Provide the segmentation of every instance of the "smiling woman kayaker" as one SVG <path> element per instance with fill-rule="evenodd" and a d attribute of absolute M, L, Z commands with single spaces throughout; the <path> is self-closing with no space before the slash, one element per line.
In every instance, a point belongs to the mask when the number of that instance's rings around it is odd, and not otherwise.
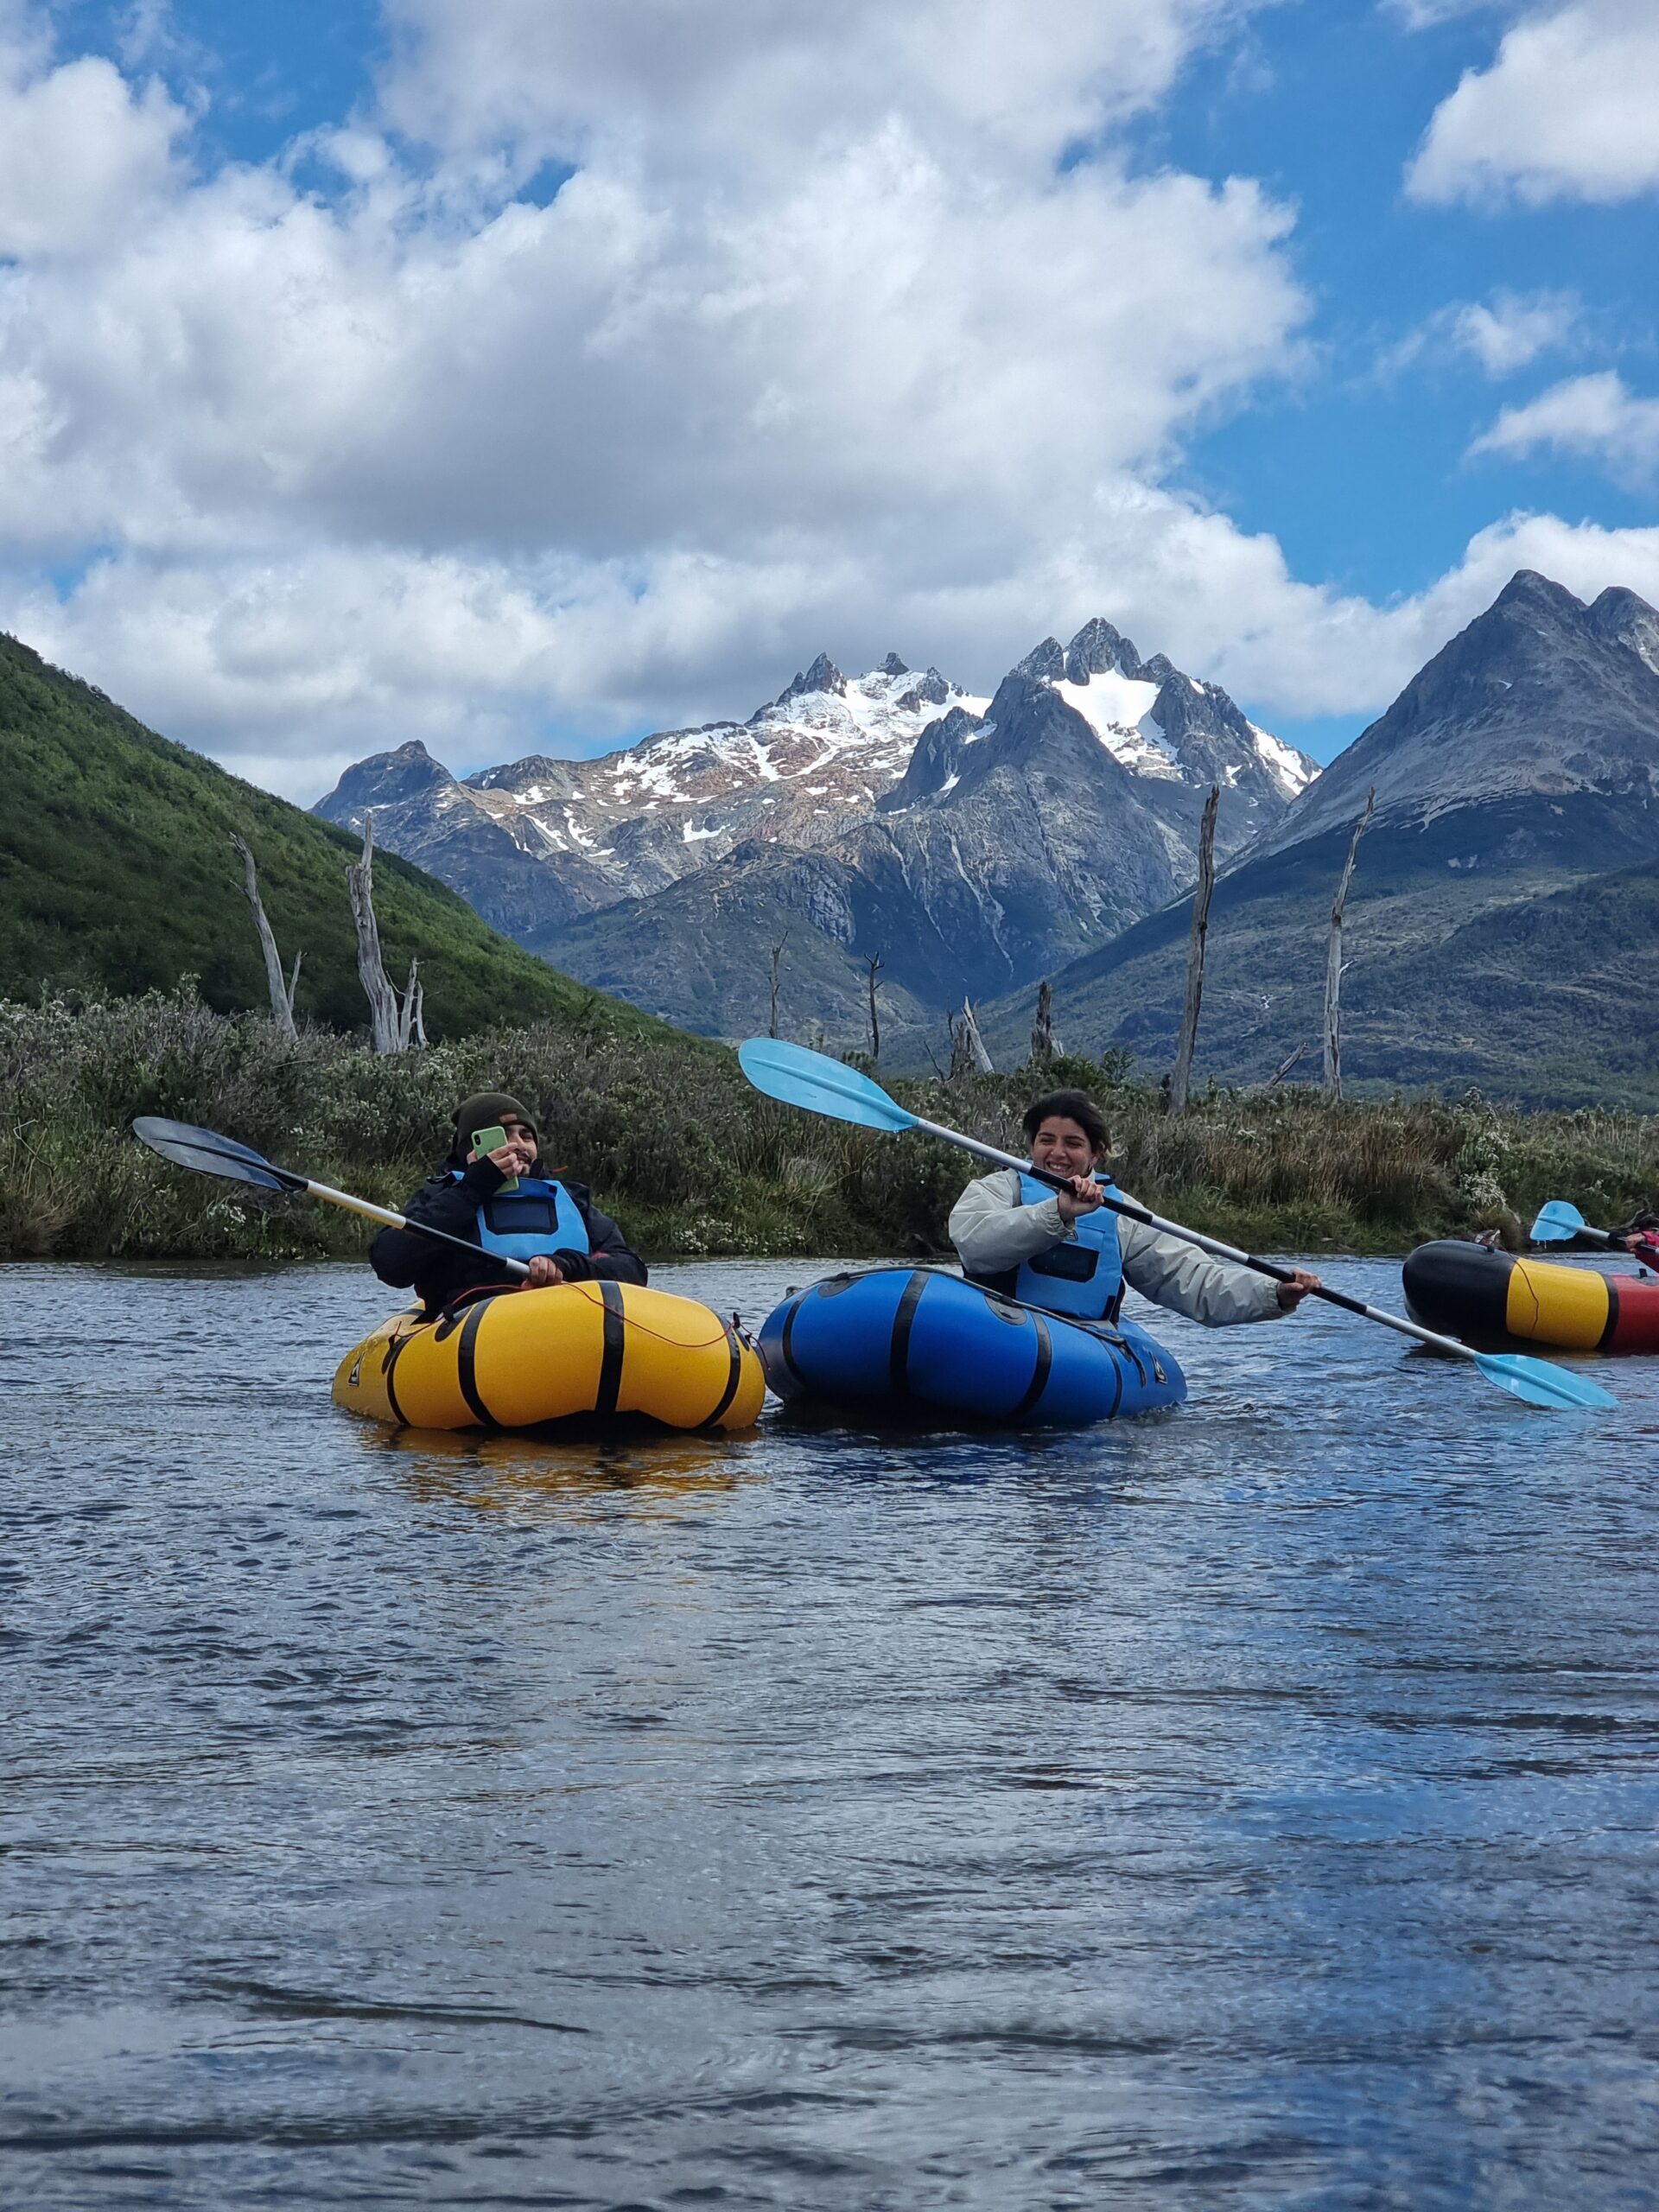
<path fill-rule="evenodd" d="M 600 1278 L 645 1285 L 648 1271 L 613 1221 L 593 1206 L 587 1186 L 550 1174 L 541 1158 L 534 1120 L 518 1100 L 504 1093 L 471 1095 L 455 1111 L 451 1151 L 442 1169 L 403 1208 L 407 1217 L 484 1247 L 477 1258 L 409 1230 L 384 1229 L 371 1244 L 370 1262 L 380 1280 L 395 1287 L 415 1287 L 429 1313 L 435 1312 L 470 1288 L 512 1282 L 507 1268 L 491 1263 L 512 1258 L 529 1266 L 528 1289 Z M 505 1141 L 480 1157 L 473 1138 L 498 1128 Z"/>
<path fill-rule="evenodd" d="M 1080 1090 L 1050 1092 L 1034 1100 L 1022 1118 L 1034 1168 L 1071 1179 L 1071 1190 L 1058 1193 L 1028 1176 L 1003 1169 L 969 1185 L 951 1212 L 948 1228 L 968 1280 L 1029 1305 L 1083 1320 L 1115 1320 L 1126 1284 L 1153 1302 L 1211 1326 L 1268 1319 L 1295 1310 L 1319 1278 L 1299 1269 L 1283 1284 L 1204 1255 L 1192 1246 L 1111 1212 L 1101 1200 L 1116 1188 L 1100 1166 L 1108 1148 L 1108 1130 L 1096 1104 Z"/>

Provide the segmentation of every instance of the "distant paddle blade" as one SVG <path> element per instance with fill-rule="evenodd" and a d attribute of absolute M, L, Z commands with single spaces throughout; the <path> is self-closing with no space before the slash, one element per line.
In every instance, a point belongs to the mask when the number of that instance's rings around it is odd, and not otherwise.
<path fill-rule="evenodd" d="M 897 1104 L 872 1079 L 842 1062 L 785 1041 L 753 1037 L 739 1046 L 740 1064 L 752 1085 L 770 1097 L 829 1117 L 873 1128 L 896 1132 L 915 1128 L 918 1118 Z"/>
<path fill-rule="evenodd" d="M 157 1117 L 136 1118 L 131 1126 L 135 1135 L 149 1147 L 177 1166 L 274 1192 L 289 1192 L 306 1188 L 304 1179 L 276 1168 L 255 1151 L 215 1132 Z"/>
<path fill-rule="evenodd" d="M 1578 1209 L 1568 1202 L 1549 1201 L 1541 1209 L 1529 1231 L 1530 1241 L 1541 1243 L 1567 1242 L 1587 1227 L 1584 1217 Z"/>
<path fill-rule="evenodd" d="M 1605 1409 L 1617 1407 L 1617 1398 L 1599 1385 L 1568 1370 L 1523 1355 L 1478 1354 L 1474 1362 L 1489 1381 L 1525 1402 L 1545 1409 Z"/>

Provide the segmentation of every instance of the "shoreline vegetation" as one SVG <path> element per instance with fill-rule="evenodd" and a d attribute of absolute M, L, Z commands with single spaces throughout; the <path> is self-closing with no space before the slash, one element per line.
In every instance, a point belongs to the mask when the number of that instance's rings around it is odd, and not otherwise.
<path fill-rule="evenodd" d="M 171 1168 L 130 1138 L 131 1118 L 150 1113 L 217 1128 L 296 1171 L 398 1207 L 447 1150 L 454 1101 L 478 1088 L 505 1088 L 541 1113 L 548 1160 L 586 1181 L 647 1257 L 943 1255 L 946 1215 L 976 1166 L 948 1147 L 814 1119 L 754 1094 L 725 1048 L 660 1030 L 646 1040 L 599 1004 L 588 1020 L 496 1029 L 416 1052 L 373 1055 L 337 1032 L 308 1027 L 287 1042 L 264 1015 L 226 1016 L 201 1002 L 189 977 L 174 993 L 123 999 L 0 1003 L 0 1257 L 200 1261 L 364 1258 L 370 1234 L 356 1217 L 303 1199 L 263 1202 L 245 1190 Z M 1426 1237 L 1497 1228 L 1515 1240 L 1545 1198 L 1569 1198 L 1592 1221 L 1621 1221 L 1659 1196 L 1659 1118 L 1622 1110 L 1522 1111 L 1478 1097 L 1330 1101 L 1309 1088 L 1196 1092 L 1182 1116 L 1166 1115 L 1160 1089 L 1112 1056 L 949 1082 L 881 1078 L 912 1111 L 1017 1149 L 1019 1114 L 1036 1090 L 1074 1084 L 1098 1097 L 1112 1129 L 1112 1171 L 1125 1189 L 1166 1216 L 1257 1251 L 1402 1253 Z"/>

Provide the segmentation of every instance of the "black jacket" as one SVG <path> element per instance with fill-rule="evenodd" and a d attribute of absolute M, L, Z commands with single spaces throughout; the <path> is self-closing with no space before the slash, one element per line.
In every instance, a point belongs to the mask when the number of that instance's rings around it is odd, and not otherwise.
<path fill-rule="evenodd" d="M 370 1262 L 381 1281 L 396 1288 L 415 1287 L 429 1312 L 436 1312 L 469 1287 L 513 1281 L 499 1256 L 480 1252 L 474 1255 L 409 1230 L 384 1228 L 370 1248 Z M 407 1217 L 471 1242 L 476 1238 L 478 1208 L 505 1179 L 493 1161 L 484 1159 L 469 1164 L 458 1182 L 448 1168 L 424 1183 L 403 1209 Z M 588 1187 L 559 1176 L 581 1213 L 588 1232 L 591 1252 L 560 1251 L 556 1256 L 567 1280 L 609 1279 L 643 1284 L 648 1280 L 645 1264 L 629 1249 L 617 1224 L 592 1205 Z M 531 1176 L 553 1179 L 539 1158 L 528 1172 Z"/>

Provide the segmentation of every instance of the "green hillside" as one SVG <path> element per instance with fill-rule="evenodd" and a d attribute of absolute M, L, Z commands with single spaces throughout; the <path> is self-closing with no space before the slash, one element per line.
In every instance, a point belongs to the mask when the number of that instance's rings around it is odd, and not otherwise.
<path fill-rule="evenodd" d="M 367 1024 L 344 874 L 359 842 L 149 730 L 92 687 L 49 666 L 23 644 L 0 634 L 0 765 L 6 799 L 0 830 L 0 998 L 34 997 L 43 988 L 125 994 L 174 988 L 182 974 L 196 975 L 203 1000 L 224 1013 L 269 1006 L 264 969 L 230 834 L 240 833 L 256 854 L 263 899 L 286 964 L 304 950 L 296 1013 L 351 1032 Z M 376 906 L 388 973 L 401 984 L 412 953 L 421 959 L 428 1033 L 453 1038 L 494 1023 L 588 1016 L 601 1004 L 620 1030 L 655 1030 L 647 1017 L 604 1001 L 490 930 L 460 898 L 407 862 L 376 853 Z"/>

